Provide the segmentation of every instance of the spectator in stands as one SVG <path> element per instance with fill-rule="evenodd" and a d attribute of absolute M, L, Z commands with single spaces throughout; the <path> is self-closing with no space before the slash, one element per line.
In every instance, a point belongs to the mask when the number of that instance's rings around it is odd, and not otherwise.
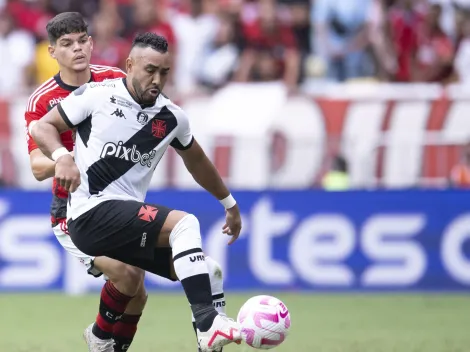
<path fill-rule="evenodd" d="M 236 43 L 236 24 L 232 17 L 228 15 L 221 15 L 220 24 L 215 39 L 207 49 L 201 60 L 201 70 L 199 76 L 199 78 L 202 84 L 212 89 L 219 88 L 230 80 L 238 64 L 239 50 Z"/>
<path fill-rule="evenodd" d="M 234 78 L 239 82 L 256 81 L 265 82 L 269 81 L 282 80 L 290 90 L 295 90 L 298 84 L 300 69 L 300 57 L 298 48 L 292 28 L 289 24 L 284 22 L 278 17 L 275 0 L 259 0 L 259 16 L 252 21 L 243 24 L 244 47 L 240 59 L 240 64 Z"/>
<path fill-rule="evenodd" d="M 415 81 L 426 82 L 448 82 L 452 75 L 453 69 L 454 49 L 452 41 L 442 29 L 440 24 L 440 20 L 442 12 L 442 7 L 438 4 L 434 4 L 429 7 L 421 30 L 418 37 L 416 57 L 416 68 L 414 78 Z"/>
<path fill-rule="evenodd" d="M 343 81 L 355 78 L 372 75 L 372 60 L 366 49 L 369 45 L 366 25 L 367 15 L 371 4 L 371 0 L 315 0 L 312 9 L 311 20 L 314 25 L 314 45 L 316 54 L 326 62 L 328 73 L 328 78 L 335 81 Z"/>
<path fill-rule="evenodd" d="M 168 10 L 163 0 L 134 0 L 134 9 L 133 22 L 134 26 L 133 30 L 132 37 L 138 32 L 145 32 L 149 31 L 165 37 L 169 43 L 170 51 L 176 48 L 176 40 L 173 28 L 167 19 L 168 15 Z"/>
<path fill-rule="evenodd" d="M 17 95 L 29 85 L 29 73 L 34 60 L 35 41 L 33 36 L 26 31 L 15 28 L 14 18 L 5 10 L 0 13 L 0 96 L 6 96 Z"/>
<path fill-rule="evenodd" d="M 305 65 L 306 59 L 312 54 L 312 47 L 310 37 L 311 30 L 310 15 L 309 17 L 310 9 L 310 2 L 307 0 L 284 0 L 288 6 L 288 13 L 300 56 L 300 79 L 302 80 L 305 76 Z"/>
<path fill-rule="evenodd" d="M 50 42 L 49 41 L 47 32 L 45 26 L 42 31 L 38 33 L 38 41 L 35 50 L 34 77 L 35 86 L 39 85 L 43 83 L 59 72 L 59 67 L 57 61 L 50 56 L 49 49 Z"/>
<path fill-rule="evenodd" d="M 219 20 L 216 14 L 215 0 L 183 0 L 183 10 L 173 14 L 171 22 L 174 30 L 177 44 L 177 53 L 175 63 L 175 70 L 174 74 L 175 88 L 183 95 L 189 95 L 197 93 L 198 83 L 198 79 L 200 68 L 200 60 L 214 41 L 218 31 L 219 24 Z"/>
<path fill-rule="evenodd" d="M 128 56 L 130 45 L 130 43 L 124 39 L 118 36 L 119 27 L 120 23 L 120 19 L 116 12 L 110 11 L 101 11 L 94 16 L 92 28 L 93 48 L 91 59 L 91 64 L 103 65 L 117 67 L 125 70 L 125 61 Z"/>
<path fill-rule="evenodd" d="M 372 53 L 374 58 L 375 72 L 376 77 L 381 80 L 388 80 L 392 77 L 394 77 L 397 71 L 397 60 L 393 48 L 393 44 L 386 32 L 387 30 L 386 22 L 387 12 L 391 4 L 390 1 L 380 0 L 372 0 L 371 6 L 369 9 L 367 24 L 368 39 L 371 44 Z"/>
<path fill-rule="evenodd" d="M 349 181 L 348 168 L 348 164 L 345 158 L 341 155 L 337 155 L 334 159 L 330 170 L 325 175 L 322 180 L 322 185 L 325 190 L 330 191 L 342 191 L 346 190 L 350 188 Z"/>
<path fill-rule="evenodd" d="M 462 150 L 462 154 L 461 161 L 456 165 L 452 168 L 450 178 L 450 185 L 454 187 L 461 188 L 470 188 L 470 142 L 463 146 Z"/>
<path fill-rule="evenodd" d="M 459 81 L 466 84 L 470 84 L 470 11 L 468 10 L 460 9 L 457 13 L 457 22 L 456 29 L 457 33 L 456 56 L 454 61 L 454 65 L 455 73 Z"/>
<path fill-rule="evenodd" d="M 386 34 L 388 39 L 393 45 L 393 53 L 396 58 L 397 68 L 394 74 L 391 78 L 393 81 L 404 82 L 409 82 L 413 80 L 413 75 L 416 65 L 416 59 L 418 48 L 418 39 L 419 31 L 423 24 L 425 15 L 423 7 L 417 6 L 414 0 L 396 0 L 388 10 L 386 20 Z"/>
<path fill-rule="evenodd" d="M 456 17 L 458 17 L 461 10 L 470 10 L 470 0 L 427 0 L 431 4 L 436 4 L 440 5 L 442 9 L 442 13 L 439 20 L 442 30 L 455 42 L 458 38 L 458 23 L 456 23 Z"/>
<path fill-rule="evenodd" d="M 37 37 L 43 32 L 47 23 L 53 16 L 51 7 L 49 1 L 45 0 L 28 1 L 11 0 L 7 2 L 7 9 L 15 21 L 19 29 L 25 30 Z"/>

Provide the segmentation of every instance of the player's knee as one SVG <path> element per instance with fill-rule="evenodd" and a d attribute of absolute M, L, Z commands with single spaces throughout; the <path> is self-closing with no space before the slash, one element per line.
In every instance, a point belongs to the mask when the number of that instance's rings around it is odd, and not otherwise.
<path fill-rule="evenodd" d="M 113 283 L 117 284 L 121 287 L 125 287 L 127 292 L 133 291 L 131 295 L 135 295 L 140 286 L 143 286 L 143 284 L 145 273 L 142 269 L 119 262 L 118 264 L 113 265 L 113 275 L 109 277 Z"/>
<path fill-rule="evenodd" d="M 184 238 L 184 239 L 191 248 L 200 247 L 202 246 L 202 242 L 200 232 L 200 225 L 198 219 L 192 214 L 185 213 L 173 228 L 170 234 L 169 242 L 171 247 L 173 248 L 175 243 L 179 240 Z"/>
<path fill-rule="evenodd" d="M 222 269 L 219 263 L 210 257 L 209 256 L 205 256 L 205 261 L 207 265 L 210 279 L 211 287 L 213 294 L 218 294 L 223 292 L 223 276 Z"/>
<path fill-rule="evenodd" d="M 137 305 L 143 308 L 146 304 L 147 303 L 148 295 L 145 288 L 144 284 L 142 283 L 139 287 L 139 288 L 133 299 L 134 299 Z"/>
<path fill-rule="evenodd" d="M 129 283 L 135 285 L 135 287 L 143 286 L 142 285 L 144 279 L 145 271 L 141 269 L 133 266 L 127 265 L 126 264 L 123 268 L 122 275 Z"/>

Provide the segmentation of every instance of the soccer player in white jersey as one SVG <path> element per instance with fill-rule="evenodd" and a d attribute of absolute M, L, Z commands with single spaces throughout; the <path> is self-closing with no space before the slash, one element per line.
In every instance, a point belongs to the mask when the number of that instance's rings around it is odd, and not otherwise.
<path fill-rule="evenodd" d="M 212 304 L 211 287 L 203 250 L 198 220 L 194 215 L 144 201 L 153 171 L 169 145 L 175 148 L 196 181 L 219 200 L 225 208 L 226 220 L 223 232 L 231 237 L 229 245 L 238 238 L 241 228 L 241 218 L 238 206 L 217 171 L 191 133 L 187 116 L 181 109 L 161 93 L 170 69 L 170 57 L 167 40 L 152 32 L 136 36 L 129 57 L 126 61 L 127 78 L 83 85 L 49 112 L 32 128 L 31 133 L 42 152 L 56 162 L 55 177 L 61 185 L 70 192 L 67 213 L 69 231 L 73 242 L 82 251 L 91 256 L 106 256 L 134 266 L 134 273 L 144 278 L 145 271 L 156 272 L 159 264 L 156 248 L 171 247 L 175 272 L 183 287 L 195 319 L 199 346 L 202 352 L 217 350 L 228 343 L 241 341 L 240 325 L 216 311 Z M 131 284 L 127 275 L 123 274 L 118 281 L 122 284 L 115 287 L 124 304 L 116 314 L 121 314 L 126 307 L 123 297 L 132 298 L 137 288 Z M 61 142 L 60 133 L 73 128 L 77 128 L 75 161 Z"/>
<path fill-rule="evenodd" d="M 83 263 L 91 275 L 99 276 L 104 272 L 110 279 L 105 283 L 101 292 L 100 305 L 95 324 L 85 331 L 85 337 L 90 351 L 122 352 L 128 350 L 136 332 L 138 323 L 148 297 L 142 282 L 138 290 L 127 306 L 124 314 L 116 317 L 112 314 L 116 305 L 120 307 L 121 303 L 116 298 L 114 285 L 120 285 L 114 281 L 116 273 L 126 272 L 129 266 L 116 260 L 102 256 L 94 258 L 83 253 L 73 244 L 68 233 L 66 221 L 66 212 L 68 192 L 54 181 L 53 188 L 53 200 L 51 206 L 51 219 L 54 233 L 64 249 Z M 125 73 L 118 68 L 90 65 L 92 42 L 87 32 L 87 26 L 81 14 L 74 12 L 65 12 L 56 16 L 48 22 L 47 28 L 50 44 L 49 51 L 59 64 L 60 72 L 40 86 L 30 97 L 25 114 L 25 119 L 27 130 L 31 127 L 59 102 L 80 86 L 88 82 L 99 82 L 110 79 L 125 77 Z M 55 162 L 44 156 L 30 135 L 26 131 L 32 172 L 39 181 L 55 176 Z M 225 300 L 220 266 L 211 258 L 206 257 L 206 263 L 209 270 L 214 303 L 219 311 L 225 312 Z M 172 267 L 171 249 L 161 248 L 158 254 L 160 262 L 158 275 L 174 280 L 178 280 Z M 71 131 L 61 134 L 61 141 L 71 151 L 74 143 Z M 93 329 L 102 339 L 94 337 Z M 136 280 L 140 280 L 139 275 L 134 275 Z M 129 275 L 134 274 L 130 270 Z"/>

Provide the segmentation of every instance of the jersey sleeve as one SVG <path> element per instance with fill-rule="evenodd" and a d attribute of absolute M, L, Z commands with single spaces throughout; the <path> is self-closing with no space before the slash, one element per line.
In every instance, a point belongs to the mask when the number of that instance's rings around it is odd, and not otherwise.
<path fill-rule="evenodd" d="M 173 112 L 176 116 L 178 122 L 177 133 L 175 137 L 170 144 L 174 148 L 180 150 L 186 150 L 190 148 L 193 143 L 194 139 L 193 135 L 190 128 L 189 120 L 186 114 L 182 109 L 177 109 L 179 110 Z"/>
<path fill-rule="evenodd" d="M 30 153 L 34 150 L 39 148 L 32 137 L 29 132 L 29 125 L 30 125 L 32 121 L 35 121 L 39 120 L 45 115 L 46 111 L 40 104 L 37 104 L 35 111 L 31 111 L 28 107 L 24 115 L 25 119 L 25 132 L 28 149 L 28 153 Z"/>
<path fill-rule="evenodd" d="M 60 114 L 66 123 L 71 129 L 74 128 L 88 117 L 92 112 L 94 104 L 95 99 L 91 93 L 91 89 L 87 83 L 77 89 L 58 104 L 57 107 Z"/>

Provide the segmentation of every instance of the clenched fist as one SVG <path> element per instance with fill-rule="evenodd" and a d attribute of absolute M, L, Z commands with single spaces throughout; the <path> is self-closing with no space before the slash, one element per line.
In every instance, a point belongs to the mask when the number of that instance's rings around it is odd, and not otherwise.
<path fill-rule="evenodd" d="M 55 178 L 61 187 L 62 187 L 69 192 L 72 193 L 79 187 L 80 183 L 80 173 L 75 163 L 73 158 L 69 153 L 58 158 L 56 162 L 55 171 Z"/>

